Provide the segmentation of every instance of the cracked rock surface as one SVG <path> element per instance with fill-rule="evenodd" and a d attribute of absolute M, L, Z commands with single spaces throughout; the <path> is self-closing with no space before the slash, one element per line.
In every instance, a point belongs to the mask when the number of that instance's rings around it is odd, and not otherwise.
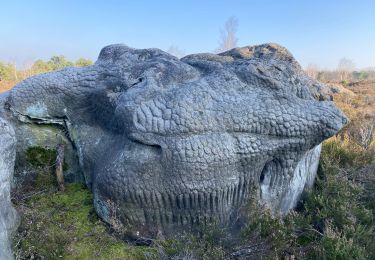
<path fill-rule="evenodd" d="M 77 154 L 86 184 L 93 190 L 95 208 L 100 216 L 109 223 L 130 223 L 140 235 L 172 234 L 180 227 L 192 227 L 214 219 L 229 224 L 234 214 L 245 203 L 253 184 L 259 188 L 259 199 L 268 205 L 276 213 L 285 213 L 295 205 L 305 186 L 312 185 L 316 173 L 322 141 L 338 132 L 346 123 L 346 117 L 329 100 L 327 88 L 320 83 L 306 76 L 299 65 L 286 49 L 276 44 L 265 44 L 234 49 L 220 54 L 197 54 L 186 56 L 180 60 L 158 49 L 135 49 L 122 45 L 113 45 L 103 48 L 96 63 L 85 68 L 69 68 L 32 77 L 22 82 L 12 89 L 3 104 L 6 109 L 3 116 L 15 125 L 29 124 L 52 125 L 62 128 Z M 20 131 L 17 138 L 22 139 L 25 133 Z"/>

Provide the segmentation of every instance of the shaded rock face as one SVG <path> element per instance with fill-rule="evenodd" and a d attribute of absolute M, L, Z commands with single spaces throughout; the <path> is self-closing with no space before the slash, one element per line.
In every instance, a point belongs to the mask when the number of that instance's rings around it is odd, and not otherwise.
<path fill-rule="evenodd" d="M 70 68 L 29 78 L 14 88 L 4 104 L 7 110 L 7 118 L 14 123 L 54 125 L 64 129 L 76 150 L 87 185 L 93 190 L 95 207 L 99 215 L 109 223 L 131 223 L 139 235 L 171 234 L 180 227 L 192 227 L 213 219 L 230 224 L 232 215 L 245 203 L 253 184 L 259 188 L 261 200 L 270 206 L 273 211 L 284 213 L 294 206 L 304 187 L 311 184 L 315 176 L 320 151 L 319 143 L 336 133 L 346 122 L 346 118 L 327 98 L 325 86 L 307 77 L 289 52 L 284 48 L 274 43 L 250 47 L 238 48 L 219 54 L 197 54 L 187 56 L 180 60 L 158 49 L 134 49 L 121 45 L 113 45 L 103 48 L 95 65 L 83 68 Z"/>
<path fill-rule="evenodd" d="M 14 259 L 10 248 L 11 244 L 10 242 L 12 233 L 15 231 L 18 220 L 18 216 L 14 208 L 12 207 L 10 199 L 10 193 L 15 157 L 15 145 L 16 141 L 14 132 L 12 128 L 5 121 L 0 118 L 0 259 Z"/>

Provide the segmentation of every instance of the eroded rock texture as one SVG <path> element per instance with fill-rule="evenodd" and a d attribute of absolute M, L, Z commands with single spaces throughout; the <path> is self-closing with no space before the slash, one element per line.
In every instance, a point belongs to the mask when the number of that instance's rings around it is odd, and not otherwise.
<path fill-rule="evenodd" d="M 70 68 L 29 78 L 13 89 L 4 105 L 7 109 L 7 118 L 15 124 L 54 125 L 63 129 L 77 152 L 86 183 L 93 190 L 95 207 L 100 216 L 109 223 L 131 223 L 139 235 L 169 234 L 181 227 L 194 226 L 215 218 L 223 223 L 229 223 L 233 215 L 247 199 L 251 184 L 259 187 L 260 199 L 269 205 L 274 212 L 284 213 L 294 206 L 304 187 L 311 184 L 315 176 L 322 141 L 336 133 L 346 122 L 345 116 L 330 102 L 324 86 L 306 76 L 292 56 L 286 49 L 273 43 L 250 47 L 238 48 L 219 54 L 198 54 L 186 56 L 180 60 L 158 49 L 134 49 L 121 45 L 113 45 L 103 48 L 96 64 L 83 68 Z"/>
<path fill-rule="evenodd" d="M 16 141 L 14 132 L 12 128 L 5 121 L 0 118 L 0 259 L 13 259 L 13 256 L 11 252 L 11 236 L 15 229 L 18 222 L 18 216 L 15 210 L 12 206 L 10 199 L 10 194 L 11 184 L 13 173 L 14 164 L 15 156 L 15 145 Z"/>

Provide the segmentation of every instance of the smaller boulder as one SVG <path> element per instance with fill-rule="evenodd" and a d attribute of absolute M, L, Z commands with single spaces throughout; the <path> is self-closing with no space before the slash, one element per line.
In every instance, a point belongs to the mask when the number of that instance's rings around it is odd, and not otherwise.
<path fill-rule="evenodd" d="M 16 140 L 13 128 L 0 118 L 0 259 L 14 259 L 11 250 L 11 237 L 18 225 L 19 219 L 16 210 L 13 208 L 10 197 L 11 183 L 13 176 L 14 165 L 16 152 L 15 148 Z"/>

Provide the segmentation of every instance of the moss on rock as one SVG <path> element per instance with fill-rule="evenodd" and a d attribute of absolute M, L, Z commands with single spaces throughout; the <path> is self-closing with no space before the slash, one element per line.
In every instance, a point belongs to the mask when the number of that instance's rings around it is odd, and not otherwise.
<path fill-rule="evenodd" d="M 45 148 L 38 146 L 31 146 L 26 149 L 26 157 L 29 163 L 30 162 L 33 166 L 38 167 L 54 166 L 53 165 L 56 159 L 56 150 L 54 149 Z"/>
<path fill-rule="evenodd" d="M 15 251 L 18 259 L 122 259 L 145 259 L 147 255 L 151 255 L 155 253 L 155 249 L 147 247 L 132 246 L 113 236 L 109 232 L 106 226 L 101 220 L 97 218 L 92 205 L 92 194 L 80 184 L 67 184 L 65 193 L 63 193 L 52 190 L 44 193 L 38 194 L 27 200 L 21 208 L 22 212 L 22 221 L 15 242 L 16 246 Z"/>

